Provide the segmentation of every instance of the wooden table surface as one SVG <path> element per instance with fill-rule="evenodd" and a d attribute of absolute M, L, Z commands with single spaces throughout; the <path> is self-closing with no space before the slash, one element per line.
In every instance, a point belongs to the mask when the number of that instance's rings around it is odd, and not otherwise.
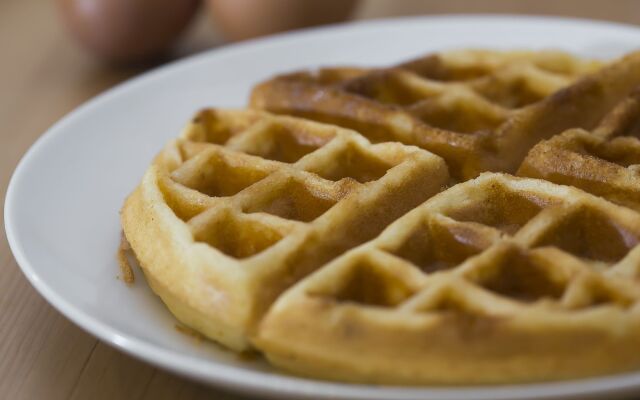
<path fill-rule="evenodd" d="M 81 330 L 45 302 L 29 284 L 20 271 L 8 247 L 4 229 L 0 232 L 0 399 L 172 399 L 235 399 L 239 398 L 170 374 L 121 353 Z M 103 66 L 79 49 L 70 39 L 61 25 L 52 1 L 32 0 L 5 0 L 0 3 L 0 199 L 2 208 L 9 178 L 20 157 L 47 127 L 81 103 L 115 84 L 144 71 L 143 67 L 127 69 L 114 69 Z M 511 1 L 501 0 L 406 1 L 365 0 L 356 13 L 356 18 L 374 18 L 383 16 L 459 12 L 499 12 L 561 15 L 603 19 L 638 24 L 640 20 L 640 2 L 636 0 L 564 0 Z M 201 51 L 220 42 L 204 15 L 185 35 L 177 47 L 174 57 Z M 0 212 L 0 223 L 4 227 L 3 216 Z"/>

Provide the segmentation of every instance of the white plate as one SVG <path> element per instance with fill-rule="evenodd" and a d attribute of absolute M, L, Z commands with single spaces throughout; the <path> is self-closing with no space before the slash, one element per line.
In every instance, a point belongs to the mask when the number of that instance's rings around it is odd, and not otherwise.
<path fill-rule="evenodd" d="M 118 272 L 115 254 L 120 234 L 118 211 L 126 195 L 133 189 L 153 156 L 167 140 L 175 136 L 196 110 L 205 106 L 233 107 L 245 104 L 251 85 L 274 74 L 302 67 L 335 64 L 386 65 L 436 50 L 471 47 L 513 48 L 561 48 L 583 55 L 601 57 L 616 56 L 637 47 L 640 42 L 640 28 L 576 20 L 506 17 L 468 17 L 460 16 L 399 19 L 337 26 L 287 34 L 219 49 L 166 66 L 117 87 L 85 104 L 53 126 L 26 154 L 15 171 L 8 190 L 5 208 L 6 231 L 13 252 L 24 273 L 34 286 L 54 307 L 83 328 L 106 342 L 153 364 L 208 383 L 259 396 L 303 398 L 396 399 L 446 399 L 565 398 L 608 397 L 640 391 L 640 373 L 569 382 L 512 386 L 464 388 L 409 388 L 338 384 L 297 378 L 280 374 L 261 361 L 244 361 L 212 344 L 198 343 L 175 330 L 173 318 L 148 288 L 140 273 L 133 289 L 116 279 Z"/>

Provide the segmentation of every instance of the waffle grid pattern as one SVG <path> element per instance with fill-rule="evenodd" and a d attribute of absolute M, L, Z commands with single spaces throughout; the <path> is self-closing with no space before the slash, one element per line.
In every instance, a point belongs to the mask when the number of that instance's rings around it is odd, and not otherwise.
<path fill-rule="evenodd" d="M 543 137 L 525 122 L 530 114 L 538 121 L 543 113 L 530 109 L 537 104 L 537 108 L 558 107 L 566 103 L 568 99 L 549 100 L 551 95 L 601 66 L 598 62 L 581 60 L 560 52 L 494 52 L 481 50 L 443 53 L 429 56 L 386 69 L 361 70 L 333 68 L 310 72 L 299 72 L 281 76 L 265 82 L 254 89 L 251 101 L 252 106 L 274 112 L 297 115 L 349 127 L 364 133 L 371 141 L 397 141 L 422 147 L 445 158 L 454 176 L 462 180 L 472 178 L 485 170 L 513 170 L 531 145 Z M 558 134 L 565 126 L 556 128 L 549 126 L 546 135 Z M 589 122 L 576 120 L 566 127 Z M 513 121 L 524 120 L 524 127 Z M 503 135 L 508 143 L 502 143 Z"/>
<path fill-rule="evenodd" d="M 322 344 L 339 367 L 324 368 L 320 374 L 327 378 L 348 376 L 355 380 L 374 381 L 382 375 L 391 383 L 476 382 L 499 382 L 537 378 L 558 379 L 569 375 L 556 368 L 548 369 L 549 360 L 559 356 L 548 351 L 566 343 L 566 333 L 575 328 L 576 319 L 583 319 L 583 334 L 594 328 L 594 315 L 599 315 L 601 322 L 623 313 L 628 321 L 616 321 L 626 339 L 639 333 L 640 292 L 635 282 L 640 276 L 640 214 L 569 187 L 499 174 L 483 174 L 479 178 L 455 186 L 439 194 L 393 223 L 376 239 L 340 257 L 302 282 L 276 302 L 261 329 L 258 344 L 275 363 L 286 367 L 295 359 L 298 371 L 315 375 L 325 360 L 311 350 Z M 529 357 L 527 369 L 513 359 L 504 361 L 501 368 L 486 368 L 479 379 L 478 370 L 484 360 L 475 360 L 469 355 L 475 351 L 492 358 L 496 343 L 489 336 L 483 345 L 473 331 L 493 322 L 492 332 L 484 333 L 498 337 L 506 330 L 513 337 L 523 336 L 518 352 L 521 357 Z M 356 340 L 372 347 L 377 337 L 387 335 L 407 339 L 388 342 L 384 353 L 403 362 L 349 362 L 359 351 Z M 546 342 L 543 348 L 536 348 L 537 340 L 525 337 L 532 327 Z M 417 333 L 425 340 L 430 337 L 441 347 L 433 349 L 415 341 Z M 300 333 L 288 338 L 288 346 L 283 344 L 284 329 Z M 331 328 L 312 335 L 308 328 L 327 325 Z M 443 326 L 449 327 L 452 338 L 441 338 Z M 524 321 L 531 325 L 520 326 L 513 321 Z M 467 348 L 467 355 L 453 347 Z M 607 343 L 607 337 L 599 339 L 604 347 Z M 353 328 L 353 332 L 344 332 L 344 326 Z M 432 360 L 435 367 L 429 366 L 424 360 Z M 581 368 L 573 364 L 571 373 Z M 443 352 L 450 361 L 441 360 Z M 505 321 L 503 326 L 491 321 Z"/>
<path fill-rule="evenodd" d="M 254 111 L 233 111 L 207 110 L 200 113 L 177 141 L 171 142 L 159 157 L 142 185 L 169 207 L 172 213 L 167 223 L 179 230 L 188 229 L 184 246 L 200 250 L 204 258 L 197 262 L 173 253 L 173 262 L 189 270 L 189 263 L 195 263 L 216 281 L 222 292 L 236 292 L 239 297 L 228 310 L 229 328 L 222 332 L 207 328 L 206 333 L 232 347 L 247 348 L 246 336 L 254 320 L 284 289 L 335 256 L 375 236 L 388 224 L 439 191 L 449 180 L 446 166 L 441 159 L 420 149 L 397 144 L 373 145 L 353 131 Z M 167 274 L 164 290 L 171 291 L 184 289 L 180 296 L 199 296 L 204 289 L 172 288 Z M 145 248 L 139 244 L 149 232 L 131 232 L 128 236 L 134 249 Z M 141 224 L 134 212 L 124 213 L 125 227 Z M 149 271 L 155 267 L 144 255 L 138 254 L 144 268 Z M 192 307 L 206 315 L 208 303 Z M 144 197 L 144 191 L 131 198 Z M 170 232 L 166 240 L 175 241 Z M 153 223 L 155 215 L 146 217 Z M 217 276 L 230 277 L 227 282 Z M 193 285 L 198 285 L 194 272 Z"/>
<path fill-rule="evenodd" d="M 640 52 L 605 65 L 556 52 L 463 51 L 435 54 L 385 69 L 329 68 L 280 76 L 254 87 L 250 101 L 255 110 L 231 111 L 210 109 L 200 112 L 181 134 L 160 153 L 122 210 L 123 228 L 150 285 L 182 323 L 235 350 L 257 349 L 276 365 L 294 373 L 330 379 L 391 384 L 504 383 L 572 378 L 640 368 L 640 327 L 640 92 L 630 92 L 640 84 Z"/>
<path fill-rule="evenodd" d="M 580 129 L 572 129 L 539 144 L 533 148 L 519 169 L 518 174 L 547 180 L 552 182 L 574 186 L 603 197 L 615 203 L 640 210 L 640 91 L 637 90 L 621 102 L 591 131 Z"/>

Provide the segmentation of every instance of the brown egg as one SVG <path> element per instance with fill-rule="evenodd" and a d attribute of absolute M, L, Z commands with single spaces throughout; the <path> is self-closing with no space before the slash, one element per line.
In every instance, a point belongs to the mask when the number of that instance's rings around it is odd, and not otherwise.
<path fill-rule="evenodd" d="M 199 0 L 57 0 L 64 19 L 75 37 L 89 50 L 100 57 L 109 61 L 118 63 L 139 62 L 158 55 L 167 49 L 184 29 L 195 13 L 200 2 Z"/>
<path fill-rule="evenodd" d="M 207 0 L 208 9 L 217 29 L 227 38 L 231 40 L 240 40 L 268 34 L 311 26 L 343 21 L 349 18 L 357 4 L 357 0 Z"/>

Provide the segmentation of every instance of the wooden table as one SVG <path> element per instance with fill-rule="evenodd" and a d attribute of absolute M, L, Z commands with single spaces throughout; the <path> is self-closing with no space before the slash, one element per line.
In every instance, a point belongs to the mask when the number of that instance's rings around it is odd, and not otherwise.
<path fill-rule="evenodd" d="M 0 399 L 200 399 L 209 398 L 226 399 L 237 398 L 172 375 L 123 354 L 82 331 L 46 303 L 27 282 L 14 261 L 2 229 L 0 239 Z M 0 198 L 4 207 L 4 196 L 10 176 L 20 157 L 40 134 L 55 121 L 81 103 L 118 82 L 141 72 L 146 68 L 112 69 L 101 65 L 76 47 L 60 25 L 52 2 L 37 0 L 6 0 L 0 3 Z M 361 18 L 428 13 L 469 12 L 503 12 L 564 15 L 603 19 L 640 24 L 640 2 L 633 0 L 602 1 L 598 0 L 542 0 L 522 2 L 497 0 L 401 1 L 365 0 L 355 16 Z M 203 50 L 219 42 L 203 15 L 180 43 L 175 53 L 178 56 Z"/>

